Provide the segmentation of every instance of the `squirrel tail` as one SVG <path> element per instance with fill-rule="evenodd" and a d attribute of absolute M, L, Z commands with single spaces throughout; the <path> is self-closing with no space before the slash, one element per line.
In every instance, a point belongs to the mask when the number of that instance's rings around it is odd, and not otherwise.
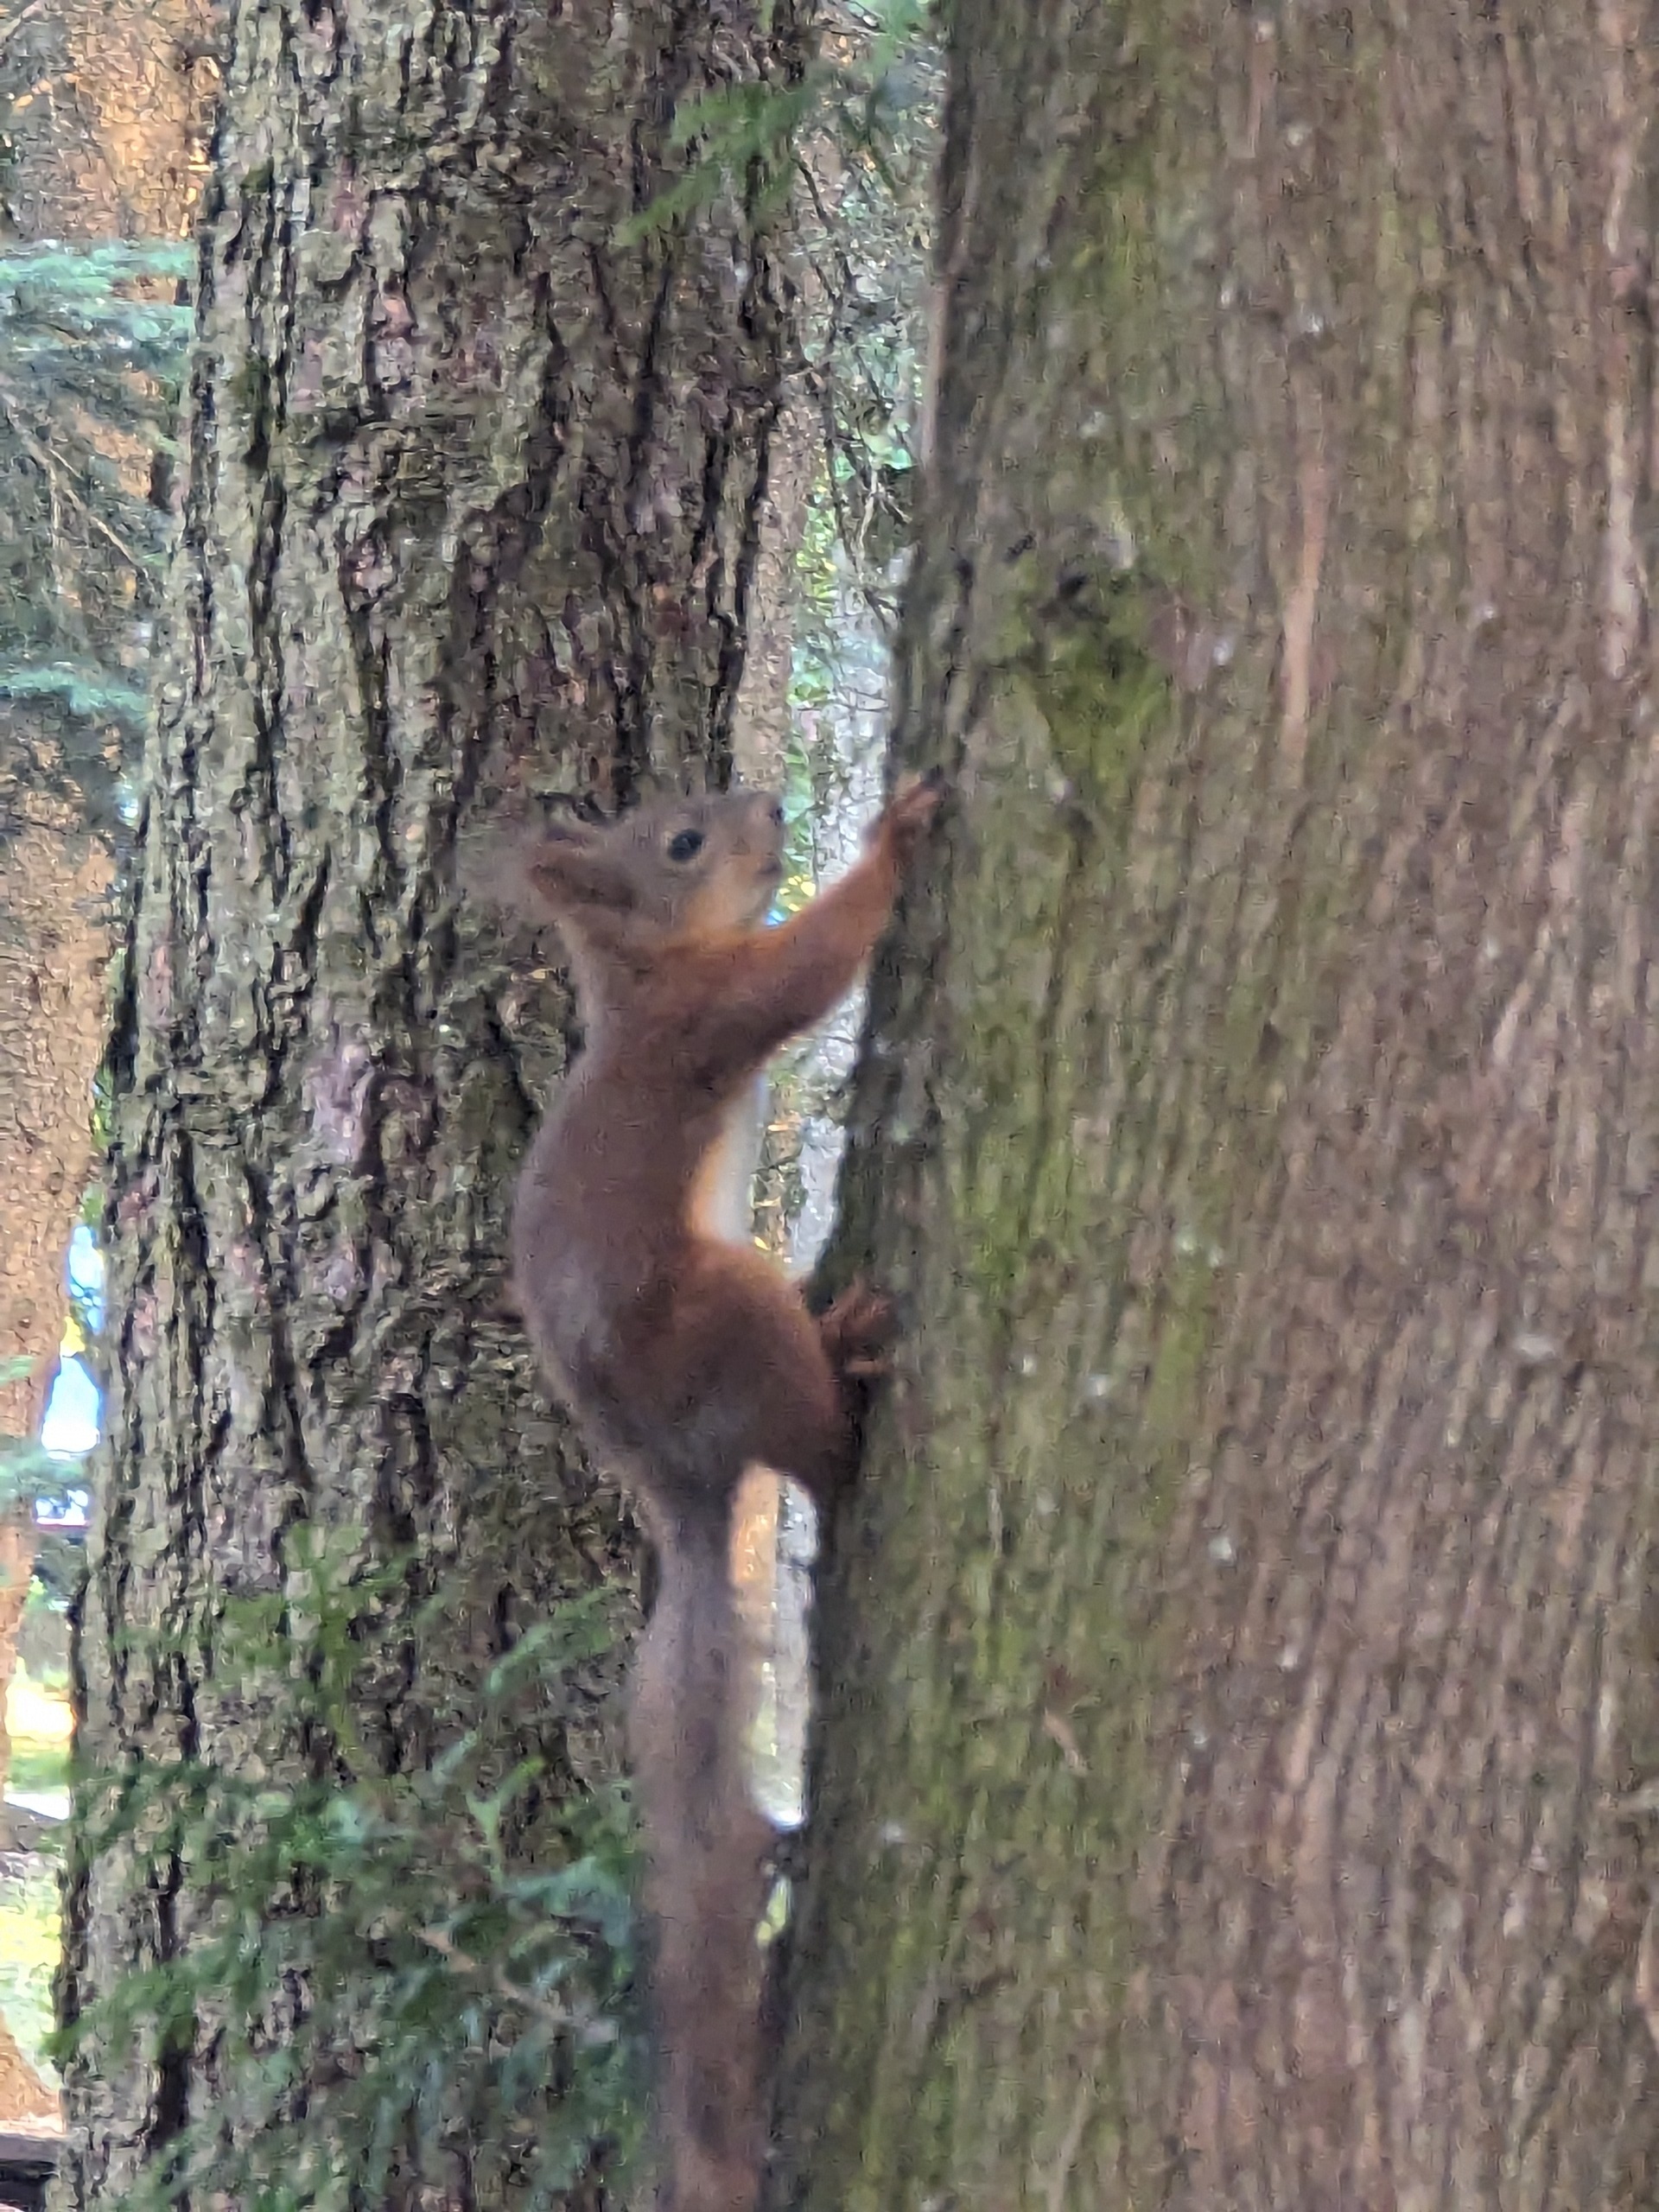
<path fill-rule="evenodd" d="M 760 2012 L 762 1960 L 758 1938 L 771 1828 L 751 1799 L 743 1745 L 754 1671 L 731 1584 L 728 1503 L 686 1516 L 658 1552 L 664 1578 L 639 1650 L 631 1721 L 632 1759 L 644 1823 L 647 1859 L 645 1897 L 653 1927 L 660 2132 L 668 2169 L 659 2212 L 752 2212 L 764 2147 Z"/>

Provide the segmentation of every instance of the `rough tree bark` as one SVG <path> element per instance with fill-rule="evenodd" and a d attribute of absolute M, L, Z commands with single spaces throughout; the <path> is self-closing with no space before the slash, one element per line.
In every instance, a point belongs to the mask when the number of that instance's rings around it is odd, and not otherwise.
<path fill-rule="evenodd" d="M 1659 2131 L 1653 1542 L 1659 1448 L 1659 1024 L 1651 512 L 1655 493 L 1655 7 L 1395 1 L 1266 10 L 963 0 L 951 12 L 938 435 L 909 621 L 899 753 L 951 775 L 947 849 L 881 979 L 846 1234 L 900 1288 L 912 1324 L 830 1587 L 812 1860 L 796 1951 L 778 2202 L 810 2207 L 1606 2208 L 1651 2202 Z"/>
<path fill-rule="evenodd" d="M 560 1597 L 612 1581 L 626 1625 L 632 1532 L 613 1493 L 582 1467 L 498 1306 L 508 1178 L 564 1054 L 569 1002 L 555 974 L 458 897 L 457 833 L 472 804 L 501 787 L 626 790 L 650 770 L 724 772 L 789 316 L 777 255 L 729 192 L 632 245 L 617 237 L 697 156 L 670 143 L 676 108 L 703 89 L 797 67 L 804 17 L 795 7 L 543 5 L 239 0 L 231 11 L 226 103 L 203 209 L 187 494 L 114 1036 L 109 1419 L 81 1641 L 84 1755 L 94 1770 L 193 1752 L 235 1764 L 254 1718 L 213 1662 L 224 1605 L 239 1593 L 290 1591 L 299 1532 L 355 1531 L 364 1562 L 417 1550 L 422 1580 L 460 1592 L 445 1624 L 410 1629 L 378 1680 L 362 1732 L 389 1767 L 424 1758 L 475 1706 L 482 1670 Z M 106 2199 L 222 2089 L 206 2036 L 155 2069 L 80 2063 L 70 2075 L 64 2206 Z M 178 1955 L 191 1940 L 193 1868 L 147 1888 L 126 1851 L 81 1852 L 72 1870 L 66 2004 L 73 2019 L 130 1964 Z M 613 1764 L 608 1663 L 524 1725 L 572 1791 Z M 426 2204 L 500 2198 L 482 2145 L 412 2184 Z"/>

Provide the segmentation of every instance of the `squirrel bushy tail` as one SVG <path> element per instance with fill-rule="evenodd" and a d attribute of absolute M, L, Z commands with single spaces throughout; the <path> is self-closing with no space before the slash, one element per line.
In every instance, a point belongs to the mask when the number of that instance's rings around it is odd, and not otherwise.
<path fill-rule="evenodd" d="M 630 1728 L 634 1772 L 649 1855 L 645 1888 L 655 1955 L 652 1987 L 659 2061 L 660 2122 L 669 2178 L 659 2198 L 660 2212 L 752 2212 L 765 2136 L 759 2006 L 762 1963 L 757 1933 L 765 1899 L 765 1862 L 772 1832 L 750 1798 L 744 1743 L 754 1675 L 729 1576 L 729 1514 L 721 1500 L 701 1499 L 658 1546 L 662 1582 L 639 1652 Z"/>

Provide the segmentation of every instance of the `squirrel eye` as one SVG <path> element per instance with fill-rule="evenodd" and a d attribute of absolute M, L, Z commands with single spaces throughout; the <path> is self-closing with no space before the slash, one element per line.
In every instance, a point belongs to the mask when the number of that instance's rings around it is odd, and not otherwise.
<path fill-rule="evenodd" d="M 688 828 L 677 833 L 670 840 L 667 849 L 668 857 L 674 862 L 685 862 L 695 857 L 703 846 L 705 840 L 702 831 Z"/>
<path fill-rule="evenodd" d="M 782 829 L 785 823 L 785 810 L 780 803 L 774 803 L 769 810 L 769 816 L 773 826 Z"/>

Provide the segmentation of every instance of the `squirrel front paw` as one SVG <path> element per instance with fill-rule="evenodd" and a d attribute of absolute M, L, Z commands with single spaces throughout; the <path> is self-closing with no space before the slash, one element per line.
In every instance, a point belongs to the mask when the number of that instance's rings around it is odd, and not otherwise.
<path fill-rule="evenodd" d="M 944 794 L 944 774 L 936 769 L 925 776 L 911 776 L 903 780 L 874 828 L 873 841 L 887 844 L 899 868 L 906 868 L 934 822 Z"/>

